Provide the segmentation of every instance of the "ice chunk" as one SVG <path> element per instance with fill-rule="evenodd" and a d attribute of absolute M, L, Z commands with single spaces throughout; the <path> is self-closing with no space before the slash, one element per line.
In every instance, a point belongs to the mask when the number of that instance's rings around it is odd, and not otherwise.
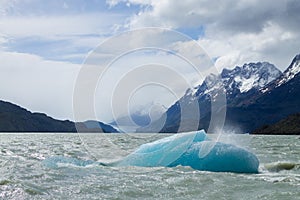
<path fill-rule="evenodd" d="M 139 147 L 137 150 L 130 154 L 117 164 L 119 166 L 132 166 L 155 167 L 161 166 L 170 167 L 178 166 L 179 165 L 192 167 L 193 169 L 209 171 L 222 172 L 256 173 L 258 172 L 259 162 L 256 156 L 252 153 L 242 148 L 230 144 L 226 144 L 209 140 L 204 131 L 178 134 L 158 140 L 154 142 L 145 144 Z"/>
<path fill-rule="evenodd" d="M 138 149 L 126 157 L 118 163 L 118 166 L 139 166 L 150 167 L 167 166 L 174 162 L 174 161 L 178 159 L 189 149 L 192 144 L 196 142 L 203 141 L 206 139 L 206 135 L 204 131 L 197 132 L 193 132 L 185 133 L 178 134 L 155 141 L 154 142 L 141 145 Z"/>
<path fill-rule="evenodd" d="M 190 148 L 177 160 L 168 167 L 173 167 L 179 165 L 192 167 L 194 169 L 206 171 L 223 172 L 251 173 L 258 173 L 259 162 L 256 156 L 252 153 L 242 148 L 240 148 L 230 144 L 226 144 L 218 142 L 206 141 L 202 141 L 204 142 L 199 142 L 192 144 Z M 203 157 L 200 156 L 203 147 L 206 147 L 209 146 L 210 150 L 208 154 Z"/>

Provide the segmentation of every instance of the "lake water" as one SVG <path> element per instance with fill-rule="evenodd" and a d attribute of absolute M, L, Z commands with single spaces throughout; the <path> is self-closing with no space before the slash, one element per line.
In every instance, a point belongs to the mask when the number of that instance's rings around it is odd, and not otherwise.
<path fill-rule="evenodd" d="M 2 134 L 0 136 L 0 199 L 137 199 L 262 199 L 300 199 L 300 141 L 299 136 L 263 136 L 241 135 L 224 135 L 219 138 L 221 142 L 232 143 L 245 148 L 255 153 L 260 161 L 260 174 L 252 174 L 218 173 L 194 170 L 188 167 L 165 168 L 161 167 L 154 168 L 132 167 L 110 167 L 93 164 L 86 166 L 78 166 L 71 164 L 62 164 L 55 168 L 48 167 L 43 164 L 43 160 L 56 155 L 86 160 L 94 160 L 105 162 L 117 160 L 126 155 L 142 144 L 168 135 L 158 134 L 88 134 L 84 135 L 72 134 Z M 216 138 L 215 134 L 210 137 Z"/>

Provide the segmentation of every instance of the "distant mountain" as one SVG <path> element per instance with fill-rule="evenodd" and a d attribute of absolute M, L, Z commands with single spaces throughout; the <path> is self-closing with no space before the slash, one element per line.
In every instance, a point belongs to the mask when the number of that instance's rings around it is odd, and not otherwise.
<path fill-rule="evenodd" d="M 119 118 L 115 121 L 111 122 L 110 124 L 114 126 L 147 126 L 151 121 L 151 120 L 148 114 L 134 113 L 130 116 L 123 116 Z"/>
<path fill-rule="evenodd" d="M 252 134 L 272 134 L 276 135 L 289 134 L 300 134 L 300 113 L 295 113 L 297 114 L 290 115 L 287 117 L 274 124 L 270 125 L 265 125 L 253 131 Z"/>
<path fill-rule="evenodd" d="M 152 122 L 158 119 L 163 115 L 167 108 L 165 108 L 156 104 L 152 102 L 152 103 L 149 104 L 145 106 L 142 106 L 134 112 L 132 112 L 130 116 L 126 115 L 118 118 L 110 123 L 109 124 L 122 130 L 126 132 L 135 132 L 138 127 L 142 127 L 145 128 L 149 126 Z"/>
<path fill-rule="evenodd" d="M 118 131 L 114 128 L 111 126 L 107 124 L 105 124 L 101 122 L 93 120 L 87 120 L 89 121 L 81 122 L 77 122 L 76 125 L 77 129 L 79 129 L 79 132 L 96 133 L 100 132 L 109 133 L 116 133 L 120 132 Z"/>
<path fill-rule="evenodd" d="M 225 127 L 238 126 L 244 132 L 250 132 L 264 124 L 268 124 L 273 123 L 287 116 L 300 110 L 299 104 L 300 100 L 299 70 L 300 57 L 298 54 L 293 60 L 290 66 L 282 73 L 272 64 L 265 62 L 252 63 L 246 64 L 241 67 L 238 66 L 231 70 L 225 68 L 220 75 L 216 75 L 212 74 L 205 78 L 204 82 L 200 85 L 192 89 L 188 89 L 184 96 L 168 109 L 166 113 L 167 119 L 165 124 L 160 132 L 177 132 L 180 124 L 180 131 L 191 131 L 189 124 L 198 119 L 188 119 L 182 118 L 181 113 L 182 108 L 186 109 L 190 105 L 194 103 L 198 103 L 200 110 L 201 117 L 199 121 L 198 129 L 207 129 L 210 123 L 211 113 L 216 111 L 211 111 L 211 103 L 216 101 L 216 96 L 220 94 L 220 89 L 226 91 L 227 107 Z M 155 129 L 155 122 L 154 124 L 146 130 L 141 129 L 137 131 L 150 132 Z M 192 110 L 187 112 L 194 112 Z"/>
<path fill-rule="evenodd" d="M 77 132 L 75 127 L 75 123 L 71 121 L 67 120 L 63 121 L 54 119 L 42 113 L 33 113 L 17 105 L 8 102 L 0 101 L 0 132 Z M 90 121 L 86 122 L 81 122 L 77 124 L 83 132 L 117 132 L 115 129 L 108 125 L 104 124 L 100 122 L 97 122 L 103 130 L 98 129 L 94 127 L 90 127 Z"/>

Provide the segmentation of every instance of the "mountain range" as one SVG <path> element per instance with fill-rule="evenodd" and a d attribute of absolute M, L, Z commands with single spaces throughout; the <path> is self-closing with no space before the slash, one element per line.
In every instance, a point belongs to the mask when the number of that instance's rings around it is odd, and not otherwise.
<path fill-rule="evenodd" d="M 97 132 L 114 133 L 118 131 L 109 125 L 102 123 L 103 122 L 91 121 L 79 122 L 75 124 L 74 122 L 67 120 L 60 120 L 54 119 L 42 113 L 33 113 L 17 105 L 4 101 L 0 101 L 0 132 L 77 132 L 76 127 L 80 128 L 80 132 Z"/>
<path fill-rule="evenodd" d="M 229 130 L 236 128 L 239 130 L 234 130 L 242 133 L 251 132 L 263 126 L 276 123 L 291 114 L 300 112 L 300 54 L 295 56 L 291 63 L 283 73 L 272 64 L 267 62 L 249 63 L 242 66 L 238 66 L 233 69 L 223 69 L 219 75 L 211 74 L 206 77 L 202 84 L 187 90 L 183 97 L 176 102 L 169 108 L 161 119 L 153 123 L 149 126 L 138 129 L 137 132 L 150 132 L 157 131 L 157 125 L 162 118 L 166 118 L 165 124 L 159 131 L 173 133 L 181 131 L 192 131 L 190 123 L 198 123 L 198 129 L 203 129 L 207 130 L 209 126 L 212 114 L 217 115 L 223 111 L 217 110 L 211 110 L 212 103 L 216 103 L 218 95 L 222 93 L 226 96 L 226 114 L 225 123 L 223 128 Z M 182 116 L 181 111 L 190 112 L 195 112 L 187 107 L 195 103 L 199 105 L 200 114 L 200 118 L 187 118 L 184 116 L 194 116 L 191 114 Z"/>
<path fill-rule="evenodd" d="M 208 130 L 211 121 L 211 117 L 220 115 L 226 111 L 225 121 L 223 129 L 239 133 L 251 132 L 256 133 L 265 133 L 269 132 L 279 134 L 273 129 L 287 124 L 291 127 L 298 127 L 297 121 L 298 115 L 292 115 L 300 112 L 300 54 L 295 56 L 291 63 L 283 73 L 273 65 L 267 62 L 248 63 L 231 69 L 223 69 L 220 74 L 211 74 L 206 77 L 202 83 L 193 88 L 188 89 L 182 97 L 166 110 L 159 119 L 149 124 L 149 116 L 145 116 L 137 114 L 133 120 L 144 127 L 138 129 L 137 132 L 161 132 L 174 133 L 184 131 L 192 131 L 202 129 Z M 42 113 L 33 113 L 17 105 L 4 101 L 0 101 L 0 132 L 77 132 L 76 126 L 82 132 L 105 132 L 109 133 L 118 131 L 110 125 L 105 124 L 97 121 L 74 122 L 67 120 L 60 120 L 54 119 Z M 222 95 L 226 97 L 226 105 L 218 109 L 211 109 L 212 105 L 218 103 L 218 97 Z M 191 105 L 199 105 L 200 117 L 194 114 L 195 110 Z M 282 133 L 296 133 L 286 127 L 285 129 L 280 129 Z M 126 117 L 119 120 L 127 123 L 128 119 Z M 191 126 L 196 123 L 197 127 Z"/>

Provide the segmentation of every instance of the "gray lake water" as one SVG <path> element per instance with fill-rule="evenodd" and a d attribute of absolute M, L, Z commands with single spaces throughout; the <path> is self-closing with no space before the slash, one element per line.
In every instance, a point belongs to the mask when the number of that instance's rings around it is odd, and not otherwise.
<path fill-rule="evenodd" d="M 1 133 L 0 138 L 0 199 L 137 199 L 261 199 L 300 199 L 300 141 L 299 136 L 263 136 L 241 135 L 224 135 L 219 138 L 220 141 L 237 145 L 254 152 L 260 160 L 260 174 L 252 174 L 218 173 L 213 172 L 197 171 L 187 167 L 166 168 L 162 167 L 153 168 L 137 167 L 110 167 L 93 164 L 83 167 L 70 164 L 62 164 L 55 168 L 49 168 L 43 164 L 43 160 L 56 155 L 86 160 L 94 160 L 105 162 L 117 160 L 131 152 L 140 145 L 167 136 L 160 134 L 87 134 L 83 135 L 73 134 L 9 134 Z M 218 137 L 211 134 L 212 139 Z"/>

